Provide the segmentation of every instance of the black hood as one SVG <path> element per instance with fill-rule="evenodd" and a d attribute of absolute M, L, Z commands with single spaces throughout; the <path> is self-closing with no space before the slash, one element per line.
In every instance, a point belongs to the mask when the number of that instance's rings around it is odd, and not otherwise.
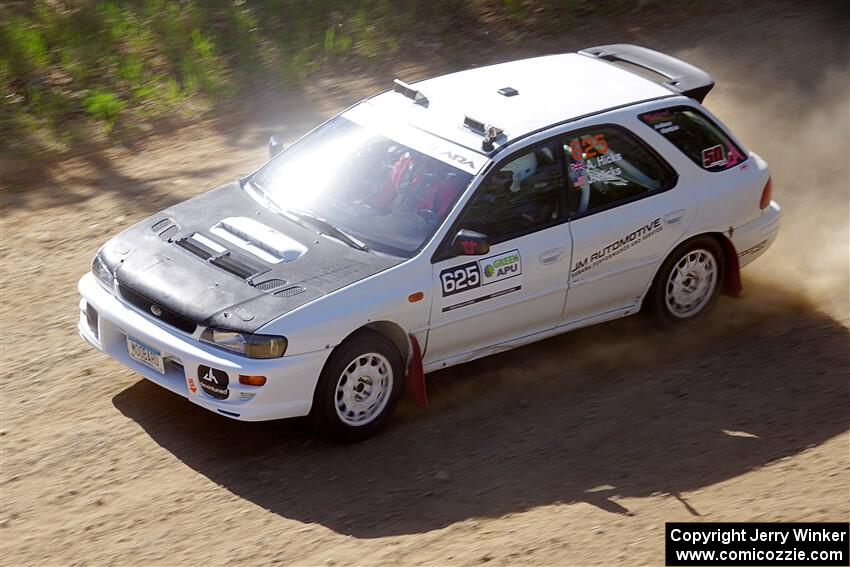
<path fill-rule="evenodd" d="M 177 327 L 190 332 L 198 324 L 251 332 L 283 314 L 322 296 L 400 263 L 402 259 L 355 249 L 345 244 L 323 236 L 263 207 L 243 191 L 239 183 L 235 182 L 169 208 L 135 225 L 112 239 L 103 250 L 104 261 L 114 270 L 123 299 Z"/>

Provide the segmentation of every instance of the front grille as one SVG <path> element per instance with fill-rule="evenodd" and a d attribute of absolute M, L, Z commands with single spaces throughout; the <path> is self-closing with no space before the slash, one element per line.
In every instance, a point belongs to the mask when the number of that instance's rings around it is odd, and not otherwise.
<path fill-rule="evenodd" d="M 145 313 L 162 321 L 167 324 L 187 333 L 191 334 L 195 332 L 197 326 L 195 322 L 186 317 L 151 300 L 123 284 L 119 284 L 119 291 L 121 295 L 127 302 L 136 307 Z M 161 313 L 158 316 L 151 310 L 155 305 Z"/>

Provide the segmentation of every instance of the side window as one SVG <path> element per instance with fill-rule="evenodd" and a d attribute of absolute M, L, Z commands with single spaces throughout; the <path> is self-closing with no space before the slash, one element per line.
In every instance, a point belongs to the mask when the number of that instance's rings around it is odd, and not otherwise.
<path fill-rule="evenodd" d="M 714 172 L 727 170 L 743 162 L 746 158 L 740 148 L 733 142 L 707 117 L 690 107 L 678 107 L 643 114 L 638 117 L 673 144 L 694 162 L 706 170 Z"/>
<path fill-rule="evenodd" d="M 473 230 L 487 235 L 491 244 L 496 243 L 549 226 L 561 216 L 561 203 L 564 189 L 560 162 L 552 146 L 542 146 L 513 157 L 497 166 L 480 185 L 459 224 L 459 228 Z"/>
<path fill-rule="evenodd" d="M 623 129 L 613 126 L 599 126 L 576 131 L 568 135 L 563 144 L 563 150 L 566 156 L 570 182 L 570 213 L 581 214 L 627 202 L 647 194 L 667 189 L 675 183 L 676 174 L 645 145 Z"/>

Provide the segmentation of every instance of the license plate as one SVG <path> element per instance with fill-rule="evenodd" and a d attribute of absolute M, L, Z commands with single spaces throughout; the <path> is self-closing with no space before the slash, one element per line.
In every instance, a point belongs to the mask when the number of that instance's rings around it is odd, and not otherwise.
<path fill-rule="evenodd" d="M 160 351 L 131 336 L 127 336 L 128 351 L 131 358 L 163 374 L 165 373 L 164 363 L 162 355 Z"/>

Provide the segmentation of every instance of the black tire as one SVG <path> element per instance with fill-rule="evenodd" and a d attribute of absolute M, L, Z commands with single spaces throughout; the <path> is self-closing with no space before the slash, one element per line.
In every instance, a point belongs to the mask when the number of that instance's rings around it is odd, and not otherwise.
<path fill-rule="evenodd" d="M 323 435 L 341 441 L 350 442 L 364 439 L 374 434 L 386 421 L 400 397 L 405 379 L 404 364 L 401 354 L 395 344 L 382 334 L 364 328 L 336 347 L 322 370 L 314 395 L 309 420 L 314 430 Z M 347 415 L 357 413 L 352 406 L 346 406 L 342 389 L 355 396 L 364 391 L 357 392 L 348 390 L 350 368 L 361 369 L 365 372 L 371 372 L 373 367 L 377 378 L 367 377 L 370 381 L 366 388 L 375 387 L 374 383 L 386 378 L 386 374 L 378 376 L 387 364 L 391 373 L 389 387 L 381 389 L 385 397 L 375 404 L 374 414 Z M 346 414 L 346 419 L 369 419 L 361 424 L 346 422 L 340 413 Z M 342 381 L 344 371 L 347 375 L 346 380 Z M 361 387 L 365 384 L 360 383 L 353 388 Z"/>
<path fill-rule="evenodd" d="M 702 315 L 710 309 L 716 301 L 722 289 L 725 276 L 725 258 L 720 244 L 713 238 L 709 236 L 697 236 L 681 244 L 668 255 L 658 272 L 647 296 L 647 311 L 659 322 L 665 326 L 675 326 L 695 319 Z M 713 287 L 710 291 L 701 295 L 699 307 L 695 307 L 693 312 L 688 313 L 686 309 L 676 312 L 668 300 L 668 294 L 672 289 L 673 284 L 670 280 L 671 273 L 690 255 L 699 254 L 699 250 L 710 254 L 715 266 L 715 275 Z M 674 306 L 678 304 L 673 301 Z"/>

